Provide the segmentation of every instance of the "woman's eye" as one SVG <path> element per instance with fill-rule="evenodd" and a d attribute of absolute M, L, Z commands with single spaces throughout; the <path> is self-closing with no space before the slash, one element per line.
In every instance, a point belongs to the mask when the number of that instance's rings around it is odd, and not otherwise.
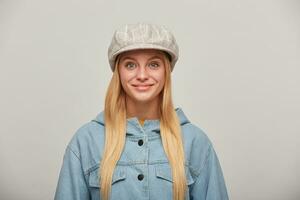
<path fill-rule="evenodd" d="M 133 69 L 135 66 L 135 64 L 130 62 L 128 63 L 127 64 L 126 62 L 125 67 L 129 69 Z"/>
<path fill-rule="evenodd" d="M 159 66 L 159 64 L 155 62 L 151 62 L 153 63 L 150 63 L 150 66 L 154 68 L 160 67 Z"/>

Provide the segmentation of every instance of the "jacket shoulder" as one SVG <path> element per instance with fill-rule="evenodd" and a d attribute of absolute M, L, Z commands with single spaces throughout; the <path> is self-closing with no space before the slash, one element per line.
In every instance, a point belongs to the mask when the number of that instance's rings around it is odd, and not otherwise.
<path fill-rule="evenodd" d="M 75 133 L 72 137 L 68 145 L 72 147 L 83 145 L 87 143 L 89 143 L 98 138 L 102 136 L 104 132 L 104 126 L 100 125 L 93 121 L 89 121 L 80 126 L 75 132 Z"/>
<path fill-rule="evenodd" d="M 207 158 L 211 152 L 212 147 L 213 149 L 213 144 L 204 130 L 198 126 L 192 123 L 188 123 L 184 125 L 183 124 L 182 129 L 183 141 L 184 143 L 186 158 L 190 169 L 192 173 L 196 176 L 197 176 L 205 164 Z"/>
<path fill-rule="evenodd" d="M 187 123 L 182 126 L 183 135 L 184 139 L 191 140 L 193 140 L 193 142 L 198 144 L 199 145 L 204 146 L 211 145 L 211 142 L 209 138 L 204 130 L 198 126 L 192 123 Z"/>
<path fill-rule="evenodd" d="M 105 141 L 104 140 L 104 126 L 93 121 L 89 121 L 79 127 L 74 134 L 68 144 L 68 148 L 70 148 L 82 162 L 83 168 L 87 169 L 91 167 L 90 165 L 94 165 L 98 164 L 101 158 L 102 153 L 104 146 Z"/>

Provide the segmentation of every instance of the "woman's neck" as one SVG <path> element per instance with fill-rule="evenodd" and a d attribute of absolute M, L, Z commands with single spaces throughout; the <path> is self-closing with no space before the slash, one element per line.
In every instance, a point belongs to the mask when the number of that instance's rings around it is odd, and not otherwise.
<path fill-rule="evenodd" d="M 142 120 L 149 119 L 158 119 L 159 117 L 159 103 L 158 99 L 156 99 L 150 102 L 135 102 L 131 100 L 129 99 L 131 98 L 127 98 L 126 101 L 126 108 L 127 118 L 133 117 L 137 117 L 137 118 Z"/>

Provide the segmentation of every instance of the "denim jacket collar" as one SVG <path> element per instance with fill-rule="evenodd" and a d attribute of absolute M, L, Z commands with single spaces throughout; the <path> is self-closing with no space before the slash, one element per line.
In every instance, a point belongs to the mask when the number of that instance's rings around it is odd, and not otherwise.
<path fill-rule="evenodd" d="M 146 120 L 145 119 L 144 124 L 142 127 L 140 124 L 137 117 L 130 117 L 132 118 L 128 118 L 127 121 L 126 134 L 131 135 L 135 135 L 140 134 L 143 132 L 155 132 L 160 133 L 160 123 L 158 119 L 152 120 Z M 190 123 L 189 119 L 186 116 L 183 111 L 180 107 L 176 107 L 175 110 L 181 125 L 188 123 Z M 91 121 L 94 121 L 104 126 L 105 124 L 104 115 L 104 111 L 101 111 L 95 118 L 95 119 Z"/>

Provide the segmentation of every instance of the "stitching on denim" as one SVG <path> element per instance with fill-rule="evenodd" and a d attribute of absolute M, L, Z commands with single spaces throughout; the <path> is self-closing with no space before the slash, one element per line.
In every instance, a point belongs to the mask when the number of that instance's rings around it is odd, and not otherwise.
<path fill-rule="evenodd" d="M 138 161 L 134 161 L 129 163 L 127 162 L 118 161 L 117 165 L 115 166 L 129 166 L 127 167 L 140 164 L 143 164 L 153 165 L 162 164 L 166 164 L 170 162 L 167 160 L 158 160 L 148 163 L 146 161 L 142 162 Z M 100 164 L 98 163 L 89 168 L 83 173 L 86 175 L 88 175 L 90 172 L 96 170 L 94 169 L 98 169 Z M 191 168 L 188 161 L 186 161 L 184 165 L 190 169 Z M 194 169 L 193 172 L 195 171 Z"/>
<path fill-rule="evenodd" d="M 196 169 L 191 166 L 189 166 L 190 171 L 192 175 L 192 177 L 196 177 L 200 175 L 198 174 Z"/>
<path fill-rule="evenodd" d="M 80 155 L 77 153 L 75 153 L 77 152 L 73 150 L 69 144 L 67 147 L 67 149 L 71 150 L 69 151 L 71 152 L 77 157 L 80 162 L 81 160 Z"/>
<path fill-rule="evenodd" d="M 91 120 L 91 122 L 94 122 L 102 126 L 103 126 L 105 125 L 100 122 L 95 120 Z"/>
<path fill-rule="evenodd" d="M 95 171 L 94 170 L 99 168 L 99 163 L 96 164 L 89 168 L 83 173 L 86 175 L 88 175 L 91 171 Z"/>
<path fill-rule="evenodd" d="M 134 136 L 127 136 L 126 138 L 131 141 L 135 142 L 139 140 L 140 139 L 144 139 L 145 137 L 145 135 L 136 136 L 136 135 Z M 148 141 L 152 141 L 160 138 L 160 136 L 158 135 L 148 136 L 149 134 L 150 133 L 146 134 L 148 138 Z"/>
<path fill-rule="evenodd" d="M 149 164 L 147 165 L 159 164 L 168 163 L 168 161 L 166 160 L 158 160 L 150 162 L 147 160 L 143 160 L 141 161 L 137 160 L 133 160 L 129 162 L 127 161 L 118 161 L 118 165 L 127 166 L 137 165 L 140 164 Z"/>
<path fill-rule="evenodd" d="M 201 174 L 203 173 L 201 172 L 206 166 L 208 162 L 208 158 L 211 153 L 212 147 L 212 146 L 213 145 L 209 144 L 208 150 L 206 155 L 204 163 L 200 169 L 195 171 L 196 178 Z"/>

